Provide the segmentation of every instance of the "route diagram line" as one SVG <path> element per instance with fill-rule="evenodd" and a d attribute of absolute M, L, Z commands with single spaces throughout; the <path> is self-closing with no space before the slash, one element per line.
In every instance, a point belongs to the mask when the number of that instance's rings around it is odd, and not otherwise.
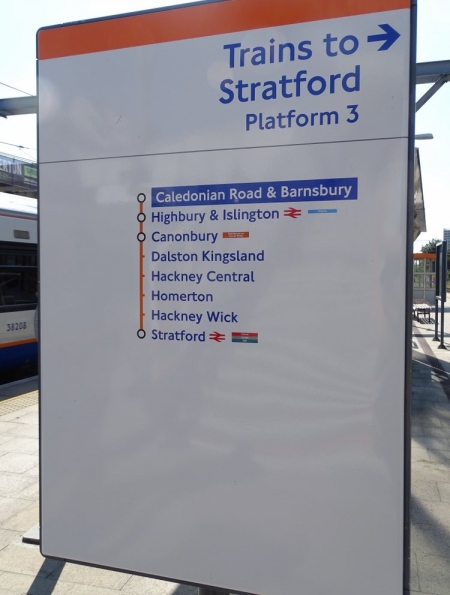
<path fill-rule="evenodd" d="M 144 248 L 144 244 L 146 237 L 144 230 L 144 223 L 146 219 L 146 216 L 144 212 L 144 203 L 146 199 L 146 194 L 141 193 L 136 197 L 139 204 L 139 211 L 137 218 L 139 225 L 139 231 L 137 235 L 137 239 L 139 243 L 139 328 L 137 332 L 138 338 L 142 339 L 147 335 L 144 326 L 144 319 L 145 315 L 144 306 L 144 300 L 145 296 L 144 289 L 144 280 L 145 276 L 144 271 L 144 261 L 145 257 Z"/>

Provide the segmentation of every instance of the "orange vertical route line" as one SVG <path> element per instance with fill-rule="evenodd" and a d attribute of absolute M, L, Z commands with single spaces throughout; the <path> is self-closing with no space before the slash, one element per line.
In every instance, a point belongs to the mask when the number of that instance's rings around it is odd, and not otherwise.
<path fill-rule="evenodd" d="M 139 280 L 140 302 L 140 329 L 144 329 L 144 257 L 145 259 L 143 242 L 141 241 L 139 244 L 139 255 L 140 259 L 139 268 Z M 139 222 L 139 233 L 143 233 L 143 222 Z M 144 214 L 143 204 L 144 203 L 140 203 L 140 214 Z"/>

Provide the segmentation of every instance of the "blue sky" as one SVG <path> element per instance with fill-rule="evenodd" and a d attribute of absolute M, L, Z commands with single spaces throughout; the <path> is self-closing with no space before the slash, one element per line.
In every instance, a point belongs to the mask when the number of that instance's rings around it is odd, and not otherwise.
<path fill-rule="evenodd" d="M 182 3 L 167 0 L 70 0 L 1 0 L 2 32 L 0 39 L 0 81 L 32 94 L 36 92 L 35 67 L 35 34 L 40 27 L 61 23 Z M 423 184 L 428 232 L 421 235 L 415 245 L 415 250 L 419 251 L 422 244 L 434 237 L 442 238 L 443 227 L 450 228 L 450 191 L 448 187 L 448 172 L 450 160 L 450 119 L 448 115 L 450 104 L 450 83 L 447 83 L 416 115 L 416 133 L 432 133 L 435 140 L 417 141 L 421 157 Z M 450 60 L 450 0 L 418 0 L 418 37 L 417 62 Z M 0 119 L 0 152 L 36 160 L 36 116 L 30 115 Z M 0 97 L 15 97 L 24 95 L 0 84 Z M 417 98 L 427 90 L 428 86 L 421 85 L 417 90 Z M 10 145 L 23 145 L 23 149 Z"/>

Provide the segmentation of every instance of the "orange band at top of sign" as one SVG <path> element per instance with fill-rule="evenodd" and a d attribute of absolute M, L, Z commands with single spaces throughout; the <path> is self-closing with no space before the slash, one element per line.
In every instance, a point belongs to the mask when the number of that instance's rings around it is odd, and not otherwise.
<path fill-rule="evenodd" d="M 155 11 L 146 13 L 44 29 L 38 31 L 38 59 L 42 60 L 181 40 L 284 25 L 410 8 L 412 0 L 224 0 L 224 1 L 192 6 L 180 6 L 174 9 Z"/>

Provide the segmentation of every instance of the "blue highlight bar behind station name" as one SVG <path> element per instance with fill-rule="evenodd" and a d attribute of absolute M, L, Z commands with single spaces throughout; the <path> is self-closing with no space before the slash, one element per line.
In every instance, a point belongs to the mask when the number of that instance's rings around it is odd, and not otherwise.
<path fill-rule="evenodd" d="M 333 178 L 331 179 L 321 179 L 231 184 L 218 184 L 189 186 L 157 187 L 152 188 L 152 207 L 208 206 L 215 207 L 222 205 L 237 205 L 265 203 L 278 203 L 357 200 L 358 196 L 358 178 Z"/>

